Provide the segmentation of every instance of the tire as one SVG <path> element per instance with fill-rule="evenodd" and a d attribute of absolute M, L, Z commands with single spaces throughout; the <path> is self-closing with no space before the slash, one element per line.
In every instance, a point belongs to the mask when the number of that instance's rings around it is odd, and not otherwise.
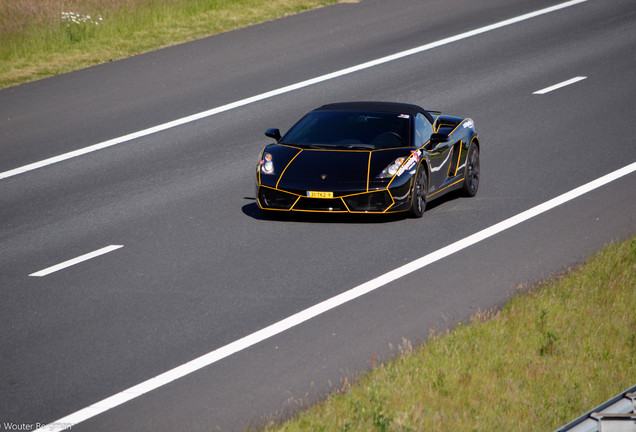
<path fill-rule="evenodd" d="M 410 211 L 410 215 L 415 218 L 422 218 L 426 205 L 427 183 L 427 179 L 426 168 L 424 164 L 420 164 L 414 179 L 412 193 L 412 201 Z"/>
<path fill-rule="evenodd" d="M 479 185 L 480 170 L 479 157 L 479 151 L 477 145 L 471 145 L 469 149 L 466 161 L 466 170 L 463 188 L 463 193 L 467 196 L 472 197 L 476 195 Z"/>

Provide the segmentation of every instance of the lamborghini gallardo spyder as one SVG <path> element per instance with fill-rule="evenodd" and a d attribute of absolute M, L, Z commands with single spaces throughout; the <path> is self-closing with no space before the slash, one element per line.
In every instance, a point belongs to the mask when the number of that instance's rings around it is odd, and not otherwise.
<path fill-rule="evenodd" d="M 263 149 L 256 168 L 256 197 L 259 208 L 266 212 L 281 211 L 348 213 L 380 213 L 409 212 L 414 217 L 422 217 L 427 202 L 451 191 L 461 189 L 466 196 L 475 196 L 479 185 L 479 157 L 480 143 L 472 120 L 425 110 L 416 105 L 386 102 L 348 102 L 324 105 L 308 113 L 283 136 L 278 129 L 269 129 L 264 134 L 276 141 Z"/>

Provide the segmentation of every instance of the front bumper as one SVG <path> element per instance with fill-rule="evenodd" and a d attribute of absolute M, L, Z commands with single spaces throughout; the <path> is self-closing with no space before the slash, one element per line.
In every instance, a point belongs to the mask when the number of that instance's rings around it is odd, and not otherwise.
<path fill-rule="evenodd" d="M 283 190 L 257 184 L 257 202 L 260 208 L 266 210 L 315 212 L 352 213 L 385 213 L 403 211 L 410 209 L 411 195 L 411 180 L 400 186 L 369 191 L 341 191 L 333 192 L 333 198 L 313 198 L 308 196 L 308 192 L 303 190 Z"/>

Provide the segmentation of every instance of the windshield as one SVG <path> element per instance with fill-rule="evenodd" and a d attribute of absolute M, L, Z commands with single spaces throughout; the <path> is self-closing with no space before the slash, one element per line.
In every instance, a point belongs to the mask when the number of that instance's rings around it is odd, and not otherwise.
<path fill-rule="evenodd" d="M 411 146 L 411 139 L 410 132 L 411 116 L 407 114 L 345 110 L 339 111 L 325 110 L 311 111 L 295 125 L 290 130 L 279 142 L 283 143 L 306 146 L 314 148 L 381 149 Z"/>

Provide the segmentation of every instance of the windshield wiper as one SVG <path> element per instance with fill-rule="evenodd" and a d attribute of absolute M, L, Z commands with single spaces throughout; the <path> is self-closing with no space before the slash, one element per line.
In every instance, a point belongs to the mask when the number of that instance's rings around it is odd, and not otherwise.
<path fill-rule="evenodd" d="M 375 148 L 375 146 L 371 144 L 365 144 L 360 143 L 356 144 L 352 144 L 344 146 L 345 147 L 348 149 L 355 149 L 370 150 L 374 150 Z"/>
<path fill-rule="evenodd" d="M 304 143 L 286 142 L 279 142 L 278 144 L 293 146 L 297 147 L 308 148 L 314 148 L 314 145 L 312 144 Z"/>
<path fill-rule="evenodd" d="M 310 146 L 308 147 L 315 149 L 331 149 L 340 147 L 337 145 L 331 144 L 327 144 L 319 143 L 321 144 L 313 143 L 308 145 Z"/>
<path fill-rule="evenodd" d="M 322 143 L 318 144 L 311 144 L 309 147 L 317 149 L 351 149 L 370 150 L 374 150 L 375 146 L 368 144 L 357 143 L 349 144 L 327 144 Z"/>

